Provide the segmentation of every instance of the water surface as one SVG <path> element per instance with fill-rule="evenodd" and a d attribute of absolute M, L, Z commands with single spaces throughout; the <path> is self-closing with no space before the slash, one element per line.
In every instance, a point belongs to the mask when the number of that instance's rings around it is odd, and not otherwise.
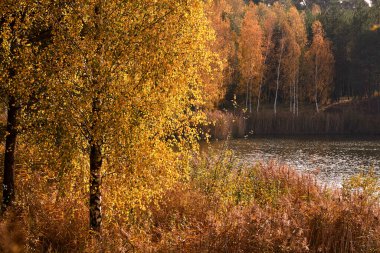
<path fill-rule="evenodd" d="M 376 174 L 380 175 L 380 138 L 374 138 L 311 137 L 297 138 L 259 137 L 258 138 L 229 140 L 227 144 L 229 148 L 233 150 L 236 157 L 247 163 L 253 164 L 260 160 L 266 162 L 275 160 L 282 164 L 290 165 L 299 171 L 317 174 L 317 178 L 322 182 L 331 185 L 340 185 L 343 179 L 360 172 L 368 171 L 372 168 Z M 219 148 L 223 146 L 221 141 L 217 142 L 213 142 L 212 146 Z"/>

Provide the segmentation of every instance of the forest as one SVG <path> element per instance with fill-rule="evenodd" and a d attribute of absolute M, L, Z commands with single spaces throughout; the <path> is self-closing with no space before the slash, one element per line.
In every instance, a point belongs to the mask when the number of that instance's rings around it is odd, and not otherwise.
<path fill-rule="evenodd" d="M 276 103 L 288 103 L 291 112 L 296 113 L 300 104 L 311 103 L 315 104 L 315 111 L 319 110 L 320 104 L 330 103 L 345 98 L 366 98 L 377 96 L 379 89 L 379 38 L 378 34 L 379 12 L 378 2 L 373 2 L 370 7 L 365 1 L 354 1 L 341 3 L 332 1 L 326 6 L 308 3 L 312 6 L 294 5 L 290 2 L 283 3 L 275 2 L 272 6 L 264 3 L 245 5 L 240 1 L 224 1 L 220 1 L 219 8 L 212 13 L 224 13 L 225 17 L 224 26 L 222 21 L 212 23 L 217 35 L 217 40 L 223 49 L 229 48 L 228 52 L 219 55 L 227 55 L 228 63 L 225 67 L 224 81 L 226 89 L 225 102 L 233 100 L 233 95 L 238 95 L 238 100 L 245 103 L 244 107 L 250 111 L 255 107 L 259 112 L 261 103 L 274 103 L 274 113 L 276 113 Z"/>
<path fill-rule="evenodd" d="M 220 1 L 211 8 L 211 23 L 216 33 L 217 46 L 213 48 L 224 60 L 222 81 L 216 89 L 223 92 L 222 96 L 213 103 L 215 107 L 228 113 L 222 114 L 218 111 L 208 112 L 209 118 L 217 124 L 211 128 L 211 135 L 216 138 L 223 139 L 230 133 L 235 137 L 242 137 L 253 133 L 258 135 L 275 134 L 379 134 L 377 126 L 380 122 L 377 116 L 380 112 L 380 102 L 378 98 L 380 69 L 378 64 L 380 57 L 379 26 L 379 4 L 375 0 L 369 5 L 366 1 L 322 2 L 261 2 L 256 4 L 239 1 Z M 356 128 L 351 125 L 361 125 Z"/>
<path fill-rule="evenodd" d="M 342 188 L 322 187 L 312 175 L 300 173 L 281 163 L 257 161 L 255 166 L 240 163 L 226 145 L 222 152 L 200 152 L 200 145 L 206 144 L 213 138 L 246 137 L 248 133 L 304 133 L 325 131 L 337 133 L 354 132 L 377 134 L 380 111 L 380 1 L 315 1 L 173 0 L 89 0 L 85 1 L 61 0 L 0 0 L 0 129 L 2 144 L 0 148 L 1 172 L 0 252 L 356 252 L 378 252 L 380 248 L 379 197 L 379 180 L 374 173 L 356 175 L 343 182 Z M 365 127 L 347 125 L 347 120 L 364 123 Z"/>

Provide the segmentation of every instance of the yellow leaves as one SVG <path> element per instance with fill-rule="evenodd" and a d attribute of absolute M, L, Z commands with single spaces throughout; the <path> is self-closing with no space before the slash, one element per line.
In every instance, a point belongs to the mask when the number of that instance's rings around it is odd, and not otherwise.
<path fill-rule="evenodd" d="M 374 24 L 370 27 L 370 31 L 378 31 L 376 30 L 380 29 L 380 24 Z"/>
<path fill-rule="evenodd" d="M 101 140 L 104 158 L 107 162 L 104 166 L 107 175 L 104 179 L 105 204 L 125 214 L 132 210 L 143 210 L 150 201 L 159 197 L 163 189 L 169 188 L 182 176 L 186 177 L 190 151 L 197 149 L 198 134 L 196 127 L 205 117 L 198 109 L 202 103 L 204 87 L 201 76 L 204 71 L 211 71 L 210 63 L 215 55 L 208 52 L 208 44 L 212 37 L 203 9 L 203 1 L 192 0 L 185 3 L 172 5 L 173 1 L 140 1 L 136 2 L 112 1 L 103 2 L 102 9 L 103 13 L 112 13 L 112 21 L 105 15 L 96 20 L 91 12 L 94 6 L 90 3 L 85 6 L 73 4 L 69 9 L 64 11 L 64 20 L 56 27 L 54 51 L 62 59 L 58 75 L 54 77 L 52 90 L 52 104 L 57 104 L 59 121 L 64 116 L 63 127 L 69 132 L 66 141 L 78 135 L 83 140 Z M 85 156 L 88 142 L 75 140 L 70 147 L 81 151 Z M 95 115 L 92 109 L 92 102 L 94 98 L 102 100 L 101 106 Z M 125 10 L 132 12 L 125 17 Z M 85 17 L 83 23 L 80 17 Z"/>
<path fill-rule="evenodd" d="M 159 198 L 161 192 L 187 176 L 190 156 L 198 147 L 198 132 L 196 127 L 206 119 L 200 109 L 204 101 L 206 88 L 202 78 L 204 73 L 208 75 L 223 64 L 208 48 L 214 36 L 204 13 L 204 4 L 202 0 L 175 1 L 125 1 L 102 1 L 102 14 L 94 15 L 95 2 L 75 2 L 56 6 L 47 10 L 42 8 L 47 1 L 41 1 L 42 7 L 23 5 L 31 15 L 24 22 L 17 16 L 19 23 L 11 29 L 9 25 L 1 26 L 2 43 L 1 56 L 1 86 L 9 93 L 17 93 L 21 104 L 28 104 L 30 97 L 35 96 L 35 103 L 22 110 L 25 114 L 23 122 L 34 131 L 26 132 L 22 142 L 29 145 L 31 152 L 25 155 L 32 158 L 22 165 L 26 168 L 43 160 L 38 169 L 48 174 L 47 178 L 58 178 L 65 187 L 66 194 L 82 197 L 88 195 L 89 143 L 100 142 L 104 160 L 102 171 L 105 175 L 103 179 L 104 200 L 106 211 L 117 210 L 122 214 L 130 214 L 134 210 L 144 210 L 151 201 Z M 51 25 L 53 38 L 43 48 L 28 37 L 34 28 L 42 30 Z M 16 69 L 16 77 L 8 78 L 5 74 L 11 67 Z M 95 110 L 94 101 L 99 101 Z"/>
<path fill-rule="evenodd" d="M 379 179 L 374 173 L 373 168 L 368 172 L 355 175 L 343 181 L 343 191 L 347 196 L 351 196 L 353 194 L 366 204 L 370 204 L 377 203 L 380 197 L 380 192 Z"/>
<path fill-rule="evenodd" d="M 259 79 L 262 68 L 263 60 L 262 43 L 263 45 L 263 33 L 261 27 L 259 23 L 257 12 L 257 7 L 254 5 L 249 5 L 245 16 L 242 24 L 241 33 L 239 40 L 239 59 L 240 67 L 243 79 L 243 87 L 241 87 L 241 92 L 245 89 L 244 87 L 250 85 L 254 84 L 256 91 L 259 84 L 260 79 Z"/>
<path fill-rule="evenodd" d="M 329 96 L 331 91 L 331 84 L 333 79 L 334 59 L 331 46 L 331 42 L 325 37 L 322 25 L 319 21 L 315 21 L 312 26 L 313 34 L 313 38 L 312 43 L 305 55 L 305 67 L 307 75 L 310 85 L 314 86 L 309 88 L 310 97 L 313 97 L 314 100 L 320 100 L 324 103 Z"/>

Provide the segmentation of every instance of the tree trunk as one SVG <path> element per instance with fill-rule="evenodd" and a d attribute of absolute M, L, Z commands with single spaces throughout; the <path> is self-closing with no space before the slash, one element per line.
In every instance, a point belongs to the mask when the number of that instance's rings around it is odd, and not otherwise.
<path fill-rule="evenodd" d="M 252 85 L 252 77 L 250 80 L 250 84 L 249 99 L 249 112 L 251 115 L 252 111 L 252 88 L 253 90 Z"/>
<path fill-rule="evenodd" d="M 261 90 L 261 84 L 260 82 L 259 92 L 258 93 L 257 108 L 257 114 L 259 111 L 260 104 Z"/>
<path fill-rule="evenodd" d="M 292 86 L 293 85 L 289 84 L 289 112 L 292 112 L 292 101 L 293 97 L 292 90 Z"/>
<path fill-rule="evenodd" d="M 293 90 L 293 114 L 297 113 L 296 112 L 295 108 L 296 106 L 296 92 L 297 78 L 294 83 Z"/>
<path fill-rule="evenodd" d="M 102 220 L 101 203 L 101 193 L 100 189 L 101 181 L 101 176 L 100 172 L 102 164 L 102 158 L 101 149 L 100 145 L 93 144 L 91 145 L 90 162 L 90 226 L 93 231 L 100 232 L 101 224 Z"/>
<path fill-rule="evenodd" d="M 315 73 L 314 77 L 315 87 L 315 104 L 317 113 L 319 112 L 318 101 L 318 94 L 317 79 L 318 65 L 317 58 L 316 56 L 315 65 Z"/>
<path fill-rule="evenodd" d="M 297 76 L 297 80 L 296 93 L 297 94 L 296 97 L 296 114 L 298 118 L 299 112 L 299 76 Z"/>
<path fill-rule="evenodd" d="M 10 95 L 8 103 L 8 110 L 6 131 L 7 133 L 6 138 L 4 160 L 4 167 L 3 190 L 3 196 L 2 203 L 4 211 L 6 207 L 11 205 L 13 201 L 15 196 L 14 181 L 15 154 L 16 143 L 17 133 L 17 115 L 20 108 L 16 104 L 16 99 Z"/>
<path fill-rule="evenodd" d="M 91 230 L 96 232 L 100 232 L 102 219 L 101 202 L 101 193 L 100 189 L 101 183 L 101 174 L 102 160 L 101 145 L 99 139 L 97 128 L 99 127 L 100 117 L 99 113 L 100 109 L 100 103 L 99 99 L 94 99 L 92 107 L 93 121 L 92 125 L 93 135 L 90 142 L 90 198 L 90 226 Z"/>
<path fill-rule="evenodd" d="M 282 40 L 281 45 L 280 56 L 279 58 L 277 70 L 276 88 L 276 89 L 274 105 L 274 113 L 276 116 L 277 110 L 277 100 L 278 96 L 279 82 L 280 72 L 282 57 L 283 52 L 284 48 L 284 43 Z"/>
<path fill-rule="evenodd" d="M 245 109 L 248 110 L 248 104 L 249 90 L 249 82 L 248 80 L 246 87 L 246 104 Z"/>
<path fill-rule="evenodd" d="M 264 67 L 263 67 L 263 71 L 262 71 L 260 80 L 258 96 L 257 107 L 257 113 L 259 112 L 260 102 L 261 95 L 261 91 L 263 83 L 264 77 Z M 263 66 L 265 66 L 269 50 L 271 38 L 271 36 L 269 36 L 267 42 L 266 50 L 265 52 L 265 56 L 263 62 Z"/>

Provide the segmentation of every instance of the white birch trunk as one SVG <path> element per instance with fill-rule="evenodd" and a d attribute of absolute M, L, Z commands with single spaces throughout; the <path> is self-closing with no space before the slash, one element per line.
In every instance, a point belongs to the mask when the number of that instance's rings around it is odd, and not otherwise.
<path fill-rule="evenodd" d="M 281 45 L 281 47 L 279 60 L 277 69 L 277 73 L 276 88 L 275 98 L 274 105 L 274 113 L 276 116 L 277 110 L 277 100 L 278 96 L 279 82 L 280 72 L 282 57 L 283 52 L 284 48 L 284 43 L 282 40 Z"/>

